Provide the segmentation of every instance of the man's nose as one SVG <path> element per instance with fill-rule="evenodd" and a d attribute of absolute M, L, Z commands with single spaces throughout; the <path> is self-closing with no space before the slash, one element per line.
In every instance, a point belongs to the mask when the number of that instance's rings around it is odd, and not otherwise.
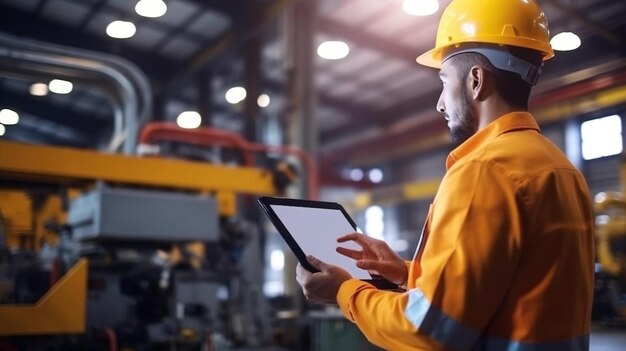
<path fill-rule="evenodd" d="M 437 111 L 441 113 L 445 113 L 445 108 L 441 94 L 440 96 L 437 103 L 436 107 Z"/>

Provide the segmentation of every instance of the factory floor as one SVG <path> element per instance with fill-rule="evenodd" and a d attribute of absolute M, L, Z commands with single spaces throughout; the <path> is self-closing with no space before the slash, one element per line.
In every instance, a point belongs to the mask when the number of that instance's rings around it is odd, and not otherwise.
<path fill-rule="evenodd" d="M 599 329 L 595 329 L 591 331 L 590 342 L 590 351 L 626 351 L 626 330 L 622 329 L 620 330 L 616 329 L 610 330 Z"/>

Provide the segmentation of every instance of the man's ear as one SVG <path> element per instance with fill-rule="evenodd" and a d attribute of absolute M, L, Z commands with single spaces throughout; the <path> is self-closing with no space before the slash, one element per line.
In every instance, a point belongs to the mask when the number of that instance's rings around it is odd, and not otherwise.
<path fill-rule="evenodd" d="M 468 87 L 472 94 L 472 99 L 481 101 L 485 99 L 487 94 L 486 71 L 482 67 L 478 66 L 473 66 L 470 70 L 468 78 Z"/>

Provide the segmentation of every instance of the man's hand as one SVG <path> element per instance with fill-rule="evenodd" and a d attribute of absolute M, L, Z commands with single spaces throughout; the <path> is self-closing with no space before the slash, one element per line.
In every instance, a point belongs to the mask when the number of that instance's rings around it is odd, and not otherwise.
<path fill-rule="evenodd" d="M 336 248 L 337 252 L 353 259 L 357 260 L 356 264 L 359 268 L 375 272 L 391 282 L 399 285 L 405 283 L 408 276 L 408 270 L 405 263 L 401 257 L 387 245 L 384 241 L 375 239 L 363 234 L 357 233 L 353 233 L 338 238 L 337 242 L 341 243 L 349 241 L 353 241 L 360 245 L 363 249 L 359 251 L 340 247 Z"/>
<path fill-rule="evenodd" d="M 296 279 L 303 289 L 303 293 L 308 300 L 312 302 L 324 304 L 337 304 L 336 297 L 341 284 L 347 280 L 352 278 L 348 272 L 336 266 L 327 264 L 316 258 L 310 255 L 306 258 L 312 266 L 321 272 L 312 273 L 298 264 L 296 271 Z"/>

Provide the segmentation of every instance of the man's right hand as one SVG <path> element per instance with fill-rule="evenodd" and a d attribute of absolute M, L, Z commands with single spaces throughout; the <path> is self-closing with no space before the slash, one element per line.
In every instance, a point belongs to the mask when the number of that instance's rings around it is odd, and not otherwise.
<path fill-rule="evenodd" d="M 383 241 L 358 233 L 352 233 L 338 238 L 337 242 L 341 243 L 351 241 L 353 241 L 362 247 L 362 250 L 354 250 L 342 247 L 337 247 L 336 251 L 341 254 L 356 260 L 356 264 L 359 268 L 370 271 L 374 271 L 389 281 L 396 284 L 400 285 L 406 282 L 408 275 L 408 270 L 404 260 Z"/>

